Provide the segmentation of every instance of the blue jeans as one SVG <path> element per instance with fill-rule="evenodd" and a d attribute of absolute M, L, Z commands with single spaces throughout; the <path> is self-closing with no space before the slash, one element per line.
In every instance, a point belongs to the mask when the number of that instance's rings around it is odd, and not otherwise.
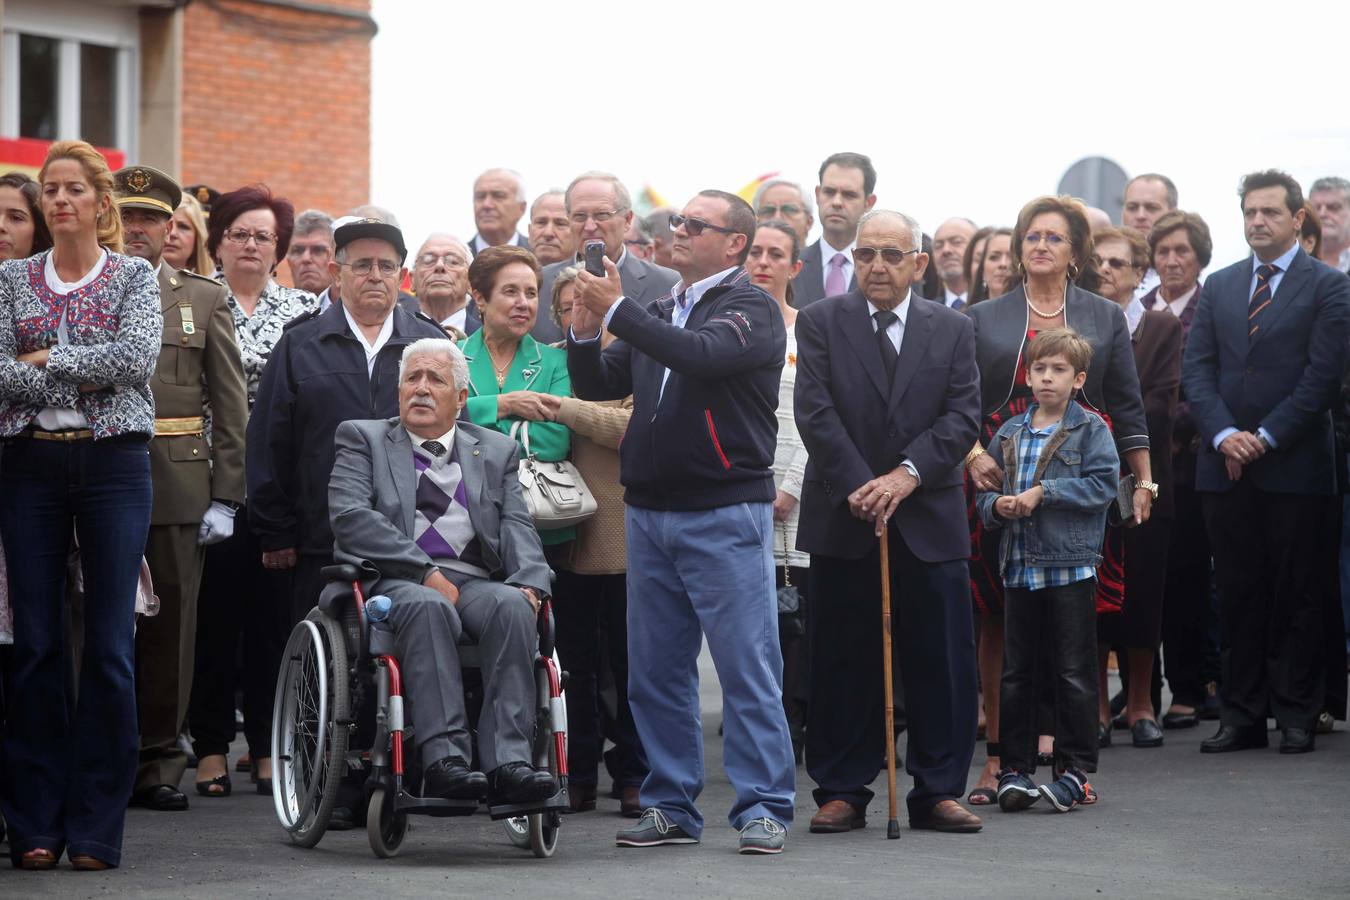
<path fill-rule="evenodd" d="M 768 817 L 787 827 L 792 823 L 795 797 L 795 770 L 790 736 L 781 698 L 782 672 L 772 550 L 772 515 L 768 502 L 697 511 L 658 511 L 627 506 L 629 703 L 651 769 L 639 792 L 643 808 L 656 807 L 695 838 L 700 835 L 705 822 L 695 803 L 705 782 L 697 659 L 705 636 L 724 694 L 724 765 L 736 795 L 728 821 L 738 830 L 754 818 Z"/>
<path fill-rule="evenodd" d="M 114 865 L 120 864 L 124 817 L 138 761 L 138 732 L 133 660 L 135 592 L 150 521 L 151 489 L 148 449 L 143 441 L 120 438 L 59 443 L 20 438 L 7 442 L 0 474 L 0 533 L 6 554 L 15 629 L 13 693 L 9 708 L 0 778 L 0 803 L 10 828 L 10 856 L 16 863 L 24 852 L 38 848 L 94 857 Z M 69 652 L 65 626 L 67 563 L 73 533 L 79 537 L 84 585 L 84 646 L 77 701 L 68 696 Z"/>

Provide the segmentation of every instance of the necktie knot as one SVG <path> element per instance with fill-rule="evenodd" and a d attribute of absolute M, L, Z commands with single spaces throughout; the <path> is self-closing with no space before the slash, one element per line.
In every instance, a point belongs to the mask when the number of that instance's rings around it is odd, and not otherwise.
<path fill-rule="evenodd" d="M 829 265 L 836 270 L 842 270 L 847 261 L 844 253 L 836 253 L 831 259 Z"/>
<path fill-rule="evenodd" d="M 1271 264 L 1264 264 L 1258 267 L 1257 272 L 1258 277 L 1263 281 L 1268 281 L 1281 270 L 1278 266 Z"/>
<path fill-rule="evenodd" d="M 898 317 L 893 311 L 885 310 L 879 310 L 872 315 L 877 324 L 878 331 L 884 331 L 897 321 Z"/>
<path fill-rule="evenodd" d="M 428 440 L 421 443 L 421 447 L 433 456 L 439 458 L 447 452 L 445 446 L 438 441 L 434 440 Z"/>

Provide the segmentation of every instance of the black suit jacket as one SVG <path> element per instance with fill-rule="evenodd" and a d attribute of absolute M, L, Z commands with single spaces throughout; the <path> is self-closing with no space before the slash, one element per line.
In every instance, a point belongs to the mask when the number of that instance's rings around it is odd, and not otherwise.
<path fill-rule="evenodd" d="M 793 304 L 798 310 L 825 297 L 823 282 L 824 278 L 822 239 L 818 239 L 803 250 L 801 257 L 803 265 L 798 275 L 793 281 Z M 857 291 L 856 273 L 850 277 L 848 291 Z"/>
<path fill-rule="evenodd" d="M 1183 354 L 1182 380 L 1191 413 L 1201 437 L 1196 469 L 1196 490 L 1223 493 L 1231 488 L 1222 455 L 1212 447 L 1215 436 L 1229 426 L 1254 433 L 1264 426 L 1276 446 L 1244 471 L 1261 491 L 1318 495 L 1335 493 L 1334 445 L 1330 409 L 1338 401 L 1350 334 L 1350 278 L 1299 250 L 1292 260 L 1255 335 L 1249 337 L 1248 316 L 1253 260 L 1250 256 L 1207 277 Z"/>
<path fill-rule="evenodd" d="M 919 472 L 921 486 L 898 507 L 894 520 L 910 550 L 925 563 L 965 559 L 970 551 L 961 463 L 977 438 L 980 419 L 980 397 L 973 325 L 967 316 L 912 294 L 894 379 L 888 386 L 866 299 L 858 290 L 803 309 L 797 320 L 798 361 L 794 403 L 797 427 L 809 454 L 801 500 L 798 550 L 846 559 L 861 559 L 875 543 L 872 525 L 852 516 L 846 497 L 859 486 L 909 460 Z"/>

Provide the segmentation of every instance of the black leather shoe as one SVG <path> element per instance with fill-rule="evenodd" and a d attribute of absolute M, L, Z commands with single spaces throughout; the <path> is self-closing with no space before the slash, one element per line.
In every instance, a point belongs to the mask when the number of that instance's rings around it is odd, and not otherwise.
<path fill-rule="evenodd" d="M 1097 734 L 1099 748 L 1106 748 L 1112 745 L 1112 729 L 1107 725 L 1099 722 Z"/>
<path fill-rule="evenodd" d="M 335 806 L 332 811 L 327 830 L 332 831 L 346 831 L 353 830 L 356 826 L 353 810 L 349 807 L 341 806 Z"/>
<path fill-rule="evenodd" d="M 1162 717 L 1161 724 L 1164 729 L 1172 730 L 1189 728 L 1198 726 L 1200 719 L 1199 710 L 1190 713 L 1168 712 Z"/>
<path fill-rule="evenodd" d="M 1291 727 L 1285 729 L 1279 747 L 1279 753 L 1286 754 L 1307 753 L 1314 751 L 1315 736 L 1313 732 L 1304 729 Z"/>
<path fill-rule="evenodd" d="M 1131 727 L 1131 735 L 1133 746 L 1139 748 L 1150 748 L 1162 746 L 1164 741 L 1163 734 L 1156 721 L 1146 718 L 1137 720 Z"/>
<path fill-rule="evenodd" d="M 523 762 L 513 762 L 500 766 L 488 774 L 489 805 L 520 804 L 546 800 L 556 794 L 557 786 L 550 773 L 535 768 Z"/>
<path fill-rule="evenodd" d="M 471 770 L 463 757 L 449 756 L 436 761 L 425 769 L 423 784 L 423 795 L 448 799 L 480 799 L 487 793 L 488 781 L 483 773 Z"/>
<path fill-rule="evenodd" d="M 129 806 L 148 809 L 156 811 L 184 811 L 188 809 L 188 797 L 172 785 L 158 785 L 135 792 L 130 799 Z"/>
<path fill-rule="evenodd" d="M 1130 726 L 1128 720 L 1128 714 L 1123 711 L 1113 716 L 1111 722 L 1113 730 L 1129 730 Z"/>
<path fill-rule="evenodd" d="M 1258 726 L 1244 729 L 1228 725 L 1221 725 L 1215 735 L 1200 744 L 1200 753 L 1221 753 L 1252 749 L 1264 748 L 1268 746 L 1268 737 L 1264 726 Z"/>

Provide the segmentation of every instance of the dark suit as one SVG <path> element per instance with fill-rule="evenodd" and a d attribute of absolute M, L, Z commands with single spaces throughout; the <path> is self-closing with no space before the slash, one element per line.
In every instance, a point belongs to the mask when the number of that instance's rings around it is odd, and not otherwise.
<path fill-rule="evenodd" d="M 802 269 L 792 283 L 793 291 L 793 305 L 800 309 L 825 297 L 822 239 L 818 239 L 803 250 L 801 255 Z M 856 275 L 852 275 L 849 280 L 848 291 L 857 290 Z M 835 251 L 831 247 L 831 257 Z"/>
<path fill-rule="evenodd" d="M 630 253 L 625 253 L 619 267 L 620 279 L 624 296 L 644 308 L 668 293 L 679 280 L 679 275 L 674 271 L 641 259 Z M 552 287 L 557 275 L 570 266 L 583 266 L 585 262 L 578 257 L 573 260 L 563 260 L 544 267 L 539 297 L 538 316 L 530 334 L 540 343 L 553 344 L 563 339 L 564 335 L 552 317 Z"/>
<path fill-rule="evenodd" d="M 861 292 L 856 291 L 804 309 L 797 319 L 798 362 L 795 402 L 796 424 L 810 456 L 802 492 L 798 549 L 812 554 L 810 578 L 812 679 L 806 757 L 819 805 L 839 798 L 864 807 L 873 795 L 867 788 L 884 761 L 882 652 L 878 605 L 879 547 L 870 525 L 851 516 L 846 498 L 862 484 L 908 460 L 917 469 L 922 485 L 900 504 L 889 528 L 894 627 L 910 731 L 906 767 L 916 782 L 907 799 L 911 820 L 923 818 L 938 801 L 962 796 L 973 751 L 977 715 L 973 631 L 965 559 L 969 551 L 961 465 L 979 430 L 980 402 L 973 327 L 968 317 L 912 293 L 893 381 L 887 384 L 868 305 Z"/>
<path fill-rule="evenodd" d="M 488 246 L 480 235 L 476 233 L 467 244 L 472 257 L 476 257 L 477 253 Z M 520 247 L 527 250 L 531 249 L 526 236 L 519 233 L 516 233 L 508 245 Z"/>
<path fill-rule="evenodd" d="M 1329 503 L 1337 502 L 1331 407 L 1337 402 L 1350 330 L 1350 282 L 1342 274 L 1297 250 L 1250 338 L 1248 316 L 1253 268 L 1252 257 L 1212 274 L 1204 284 L 1185 352 L 1182 377 L 1192 416 L 1201 435 L 1195 485 L 1201 493 L 1213 552 L 1225 637 L 1221 716 L 1224 724 L 1241 728 L 1263 728 L 1268 708 L 1283 728 L 1312 729 L 1324 696 L 1320 646 L 1319 556 L 1327 546 L 1318 533 Z M 1246 467 L 1236 483 L 1226 476 L 1224 458 L 1212 445 L 1216 436 L 1226 428 L 1268 432 L 1275 446 Z"/>

